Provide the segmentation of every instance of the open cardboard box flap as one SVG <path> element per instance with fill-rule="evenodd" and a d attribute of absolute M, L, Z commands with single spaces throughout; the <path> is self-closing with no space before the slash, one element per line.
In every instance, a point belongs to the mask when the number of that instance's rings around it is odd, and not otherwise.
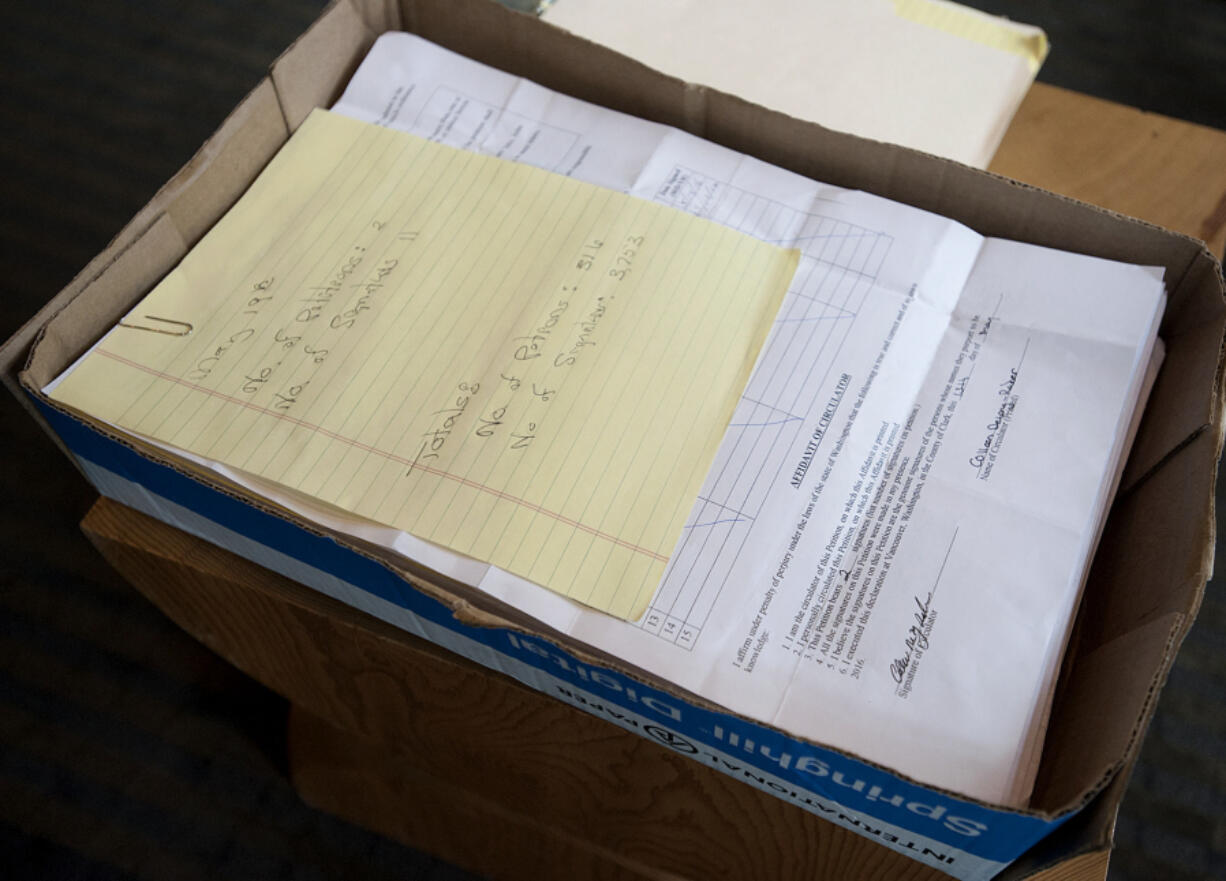
<path fill-rule="evenodd" d="M 338 0 L 287 50 L 191 160 L 72 282 L 0 349 L 3 380 L 40 418 L 28 399 L 74 360 L 160 279 L 237 199 L 313 107 L 331 105 L 378 34 L 389 29 L 411 30 L 450 49 L 576 97 L 682 129 L 817 180 L 872 192 L 953 218 L 980 232 L 1108 258 L 1164 267 L 1170 302 L 1160 331 L 1168 349 L 1092 570 L 1060 686 L 1032 805 L 1041 814 L 1059 814 L 1099 797 L 1075 826 L 1083 831 L 1070 847 L 1099 846 L 1108 834 L 1123 781 L 1102 790 L 1132 761 L 1179 643 L 1194 617 L 1212 565 L 1214 526 L 1213 490 L 1222 441 L 1222 342 L 1226 323 L 1221 266 L 1202 242 L 938 157 L 822 128 L 653 71 L 622 55 L 485 0 Z M 531 628 L 521 617 L 413 570 L 414 579 L 472 623 Z M 571 654 L 591 658 L 591 652 L 553 635 Z M 143 448 L 141 454 L 165 463 L 164 457 Z"/>

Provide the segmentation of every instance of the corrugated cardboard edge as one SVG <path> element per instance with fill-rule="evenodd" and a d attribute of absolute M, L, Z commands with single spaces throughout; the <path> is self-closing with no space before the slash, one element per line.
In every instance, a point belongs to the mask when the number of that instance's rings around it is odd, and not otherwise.
<path fill-rule="evenodd" d="M 193 156 L 116 235 L 102 252 L 89 262 L 67 285 L 0 347 L 0 379 L 75 465 L 75 460 L 22 390 L 17 373 L 27 365 L 48 324 L 67 307 L 99 281 L 118 262 L 134 256 L 148 239 L 166 231 L 166 209 L 182 194 L 186 197 L 175 229 L 185 250 L 201 233 L 201 200 L 196 196 L 210 188 L 200 186 L 215 180 L 219 171 L 229 163 L 232 173 L 240 172 L 233 161 L 236 154 L 258 157 L 264 154 L 260 167 L 268 161 L 289 135 L 282 122 L 272 137 L 261 127 L 253 127 L 248 124 L 251 117 L 276 99 L 270 80 L 266 77 L 251 90 Z M 233 194 L 232 203 L 241 192 Z"/>
<path fill-rule="evenodd" d="M 43 325 L 96 283 L 126 257 L 138 257 L 140 244 L 166 234 L 169 223 L 186 247 L 208 224 L 210 205 L 184 193 L 229 160 L 237 162 L 231 174 L 254 163 L 238 161 L 253 145 L 241 146 L 245 116 L 254 112 L 253 101 L 266 99 L 271 88 L 279 116 L 279 146 L 292 126 L 314 106 L 334 99 L 344 76 L 355 66 L 376 33 L 399 22 L 435 40 L 441 31 L 453 37 L 444 41 L 453 47 L 475 38 L 462 32 L 468 19 L 516 15 L 472 0 L 455 0 L 449 5 L 408 2 L 401 17 L 391 0 L 354 4 L 346 0 L 334 0 L 317 22 L 274 63 L 270 77 L 259 84 L 193 158 L 74 281 L 0 350 L 0 363 L 6 384 L 24 400 L 13 374 L 14 367 Z M 1022 232 L 1013 235 L 1050 245 L 1062 237 L 1041 227 L 1041 209 L 1066 203 L 1075 212 L 1102 215 L 1131 228 L 1151 232 L 1157 227 L 941 159 L 832 132 L 773 113 L 773 128 L 796 131 L 796 137 L 775 135 L 772 144 L 727 122 L 726 117 L 767 112 L 739 99 L 662 76 L 607 49 L 570 37 L 542 32 L 544 42 L 569 41 L 567 56 L 581 55 L 596 68 L 611 60 L 654 86 L 640 115 L 666 122 L 805 173 L 815 137 L 848 147 L 838 184 L 873 189 L 869 182 L 885 180 L 892 196 L 938 212 L 950 197 L 945 186 L 948 178 L 966 178 L 969 173 L 1034 197 L 1020 206 Z M 1209 418 L 1164 446 L 1166 437 L 1150 444 L 1155 450 L 1135 457 L 1130 493 L 1207 432 L 1219 452 L 1222 444 L 1222 373 L 1220 329 L 1213 331 L 1219 335 Z M 1165 659 L 1149 684 L 1148 695 L 1130 736 L 1126 754 L 1088 788 L 1076 804 L 1059 810 L 1059 815 L 1078 808 L 1101 790 L 1114 772 L 1127 763 L 1152 712 L 1153 696 L 1166 676 L 1175 648 L 1201 599 L 1196 590 L 1189 607 L 1164 648 Z M 446 603 L 465 623 L 507 628 L 539 636 L 539 630 L 460 597 L 421 574 L 397 567 L 388 567 L 409 578 L 427 594 Z M 1187 242 L 1181 273 L 1167 262 L 1169 272 L 1180 280 L 1171 295 L 1174 300 L 1205 283 L 1196 273 L 1215 272 L 1220 296 L 1221 268 L 1202 243 L 1164 231 L 1166 256 L 1171 257 L 1169 243 L 1179 238 Z M 510 58 L 504 66 L 514 71 L 523 64 L 524 26 L 507 17 L 497 29 L 500 42 L 481 53 L 489 63 L 499 64 L 496 58 Z M 621 662 L 577 649 L 560 638 L 546 636 L 572 655 L 658 685 L 662 684 Z M 334 72 L 328 88 L 300 89 L 307 77 L 293 75 L 308 55 Z M 596 100 L 614 88 L 586 69 L 579 71 L 579 90 L 585 100 Z M 948 213 L 983 215 L 984 223 L 972 225 L 989 234 L 1000 233 L 989 209 L 973 204 Z M 1164 262 L 1146 258 L 1157 246 L 1152 239 L 1134 250 L 1123 234 L 1115 249 L 1144 262 Z M 547 63 L 544 83 L 575 70 L 564 57 Z M 1206 332 L 1185 312 L 1180 325 L 1163 329 L 1174 334 Z M 1211 542 L 1196 577 L 1207 576 L 1212 562 Z M 140 450 L 140 454 L 184 472 L 165 458 Z M 602 102 L 633 112 L 620 97 Z M 320 530 L 293 517 L 286 518 L 318 535 Z M 217 487 L 250 503 L 248 495 Z M 335 51 L 335 41 L 350 43 L 345 51 Z M 700 706 L 714 707 L 693 695 L 688 698 Z M 36 392 L 36 377 L 30 376 L 26 387 Z M 197 193 L 202 196 L 215 187 L 201 185 Z M 257 165 L 261 169 L 273 153 L 268 152 Z M 1042 812 L 1018 811 L 1045 817 L 1053 816 Z M 549 28 L 534 21 L 530 28 Z M 71 340 L 61 343 L 66 352 Z M 1211 307 L 1201 303 L 1199 312 Z"/>
<path fill-rule="evenodd" d="M 1127 788 L 1129 773 L 1133 764 L 1129 764 L 1088 805 L 999 873 L 992 881 L 1022 881 L 1083 856 L 1110 851 L 1118 807 Z"/>

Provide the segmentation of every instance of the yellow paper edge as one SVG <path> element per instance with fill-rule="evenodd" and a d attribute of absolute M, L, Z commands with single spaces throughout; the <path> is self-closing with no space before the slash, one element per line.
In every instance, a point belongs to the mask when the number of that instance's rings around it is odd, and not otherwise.
<path fill-rule="evenodd" d="M 1049 43 L 1046 35 L 1041 29 L 1031 26 L 1021 26 L 1007 20 L 942 0 L 893 0 L 894 12 L 900 17 L 994 49 L 1016 55 L 1027 62 L 1032 75 L 1036 74 L 1049 52 Z M 1023 27 L 1029 32 L 1020 32 Z"/>

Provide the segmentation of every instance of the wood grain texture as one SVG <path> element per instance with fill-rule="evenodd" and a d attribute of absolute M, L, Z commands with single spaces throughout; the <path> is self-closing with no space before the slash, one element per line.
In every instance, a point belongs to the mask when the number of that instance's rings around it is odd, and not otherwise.
<path fill-rule="evenodd" d="M 1033 877 L 1033 881 L 1089 881 L 1089 879 L 1106 879 L 1110 854 L 1106 851 L 1097 851 L 1079 855 Z"/>
<path fill-rule="evenodd" d="M 1226 132 L 1166 117 L 1037 82 L 1032 86 L 1005 135 L 989 169 L 1000 174 L 1150 222 L 1204 240 L 1220 258 L 1226 251 Z"/>
<path fill-rule="evenodd" d="M 306 802 L 411 846 L 425 850 L 468 871 L 509 881 L 530 881 L 561 877 L 599 881 L 662 881 L 679 877 L 634 864 L 624 856 L 562 832 L 452 783 L 424 774 L 415 762 L 379 743 L 338 729 L 296 706 L 291 709 L 288 743 L 293 785 Z"/>
<path fill-rule="evenodd" d="M 81 524 L 89 539 L 130 582 L 189 633 L 296 704 L 291 755 L 295 784 L 310 803 L 461 865 L 500 879 L 762 879 L 889 879 L 925 881 L 945 876 L 667 748 L 567 706 L 221 550 L 108 500 L 100 500 Z M 1052 881 L 1101 881 L 1104 872 L 1087 863 L 1081 868 L 1062 867 Z"/>

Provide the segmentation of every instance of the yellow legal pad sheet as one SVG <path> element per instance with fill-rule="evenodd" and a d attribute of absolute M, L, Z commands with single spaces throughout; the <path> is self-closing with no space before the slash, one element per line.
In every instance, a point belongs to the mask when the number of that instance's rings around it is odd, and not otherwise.
<path fill-rule="evenodd" d="M 660 579 L 796 267 L 798 255 L 681 211 L 520 164 L 446 147 L 418 137 L 316 110 L 237 204 L 157 287 L 53 390 L 52 398 L 117 427 L 230 466 L 512 572 L 584 603 L 628 619 L 641 615 Z"/>

